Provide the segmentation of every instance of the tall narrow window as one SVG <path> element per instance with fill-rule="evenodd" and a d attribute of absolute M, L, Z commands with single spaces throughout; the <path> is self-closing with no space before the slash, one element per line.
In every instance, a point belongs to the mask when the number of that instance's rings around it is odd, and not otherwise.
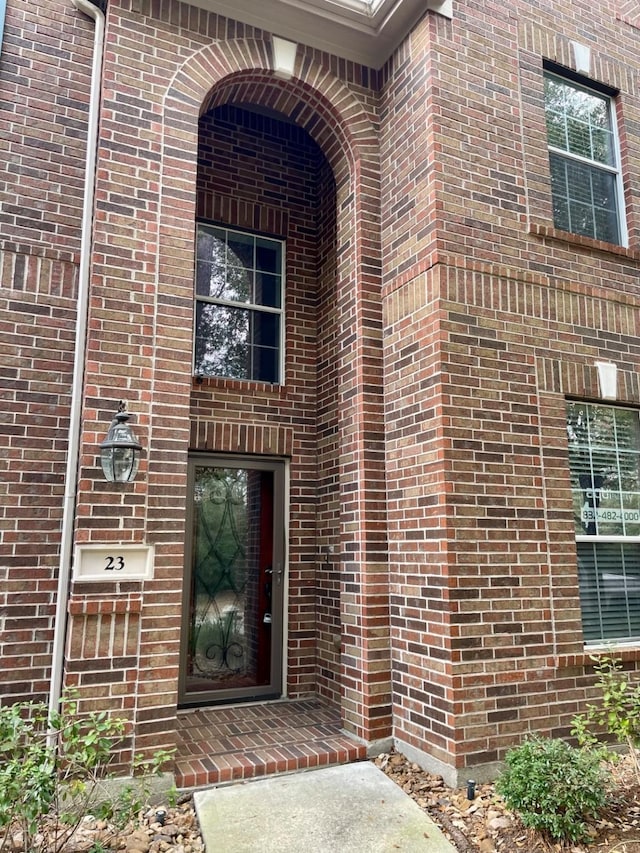
<path fill-rule="evenodd" d="M 622 196 L 616 131 L 612 113 L 612 98 L 607 95 L 547 71 L 545 75 L 545 107 L 555 227 L 559 229 L 620 245 L 625 242 L 624 222 L 620 206 Z"/>
<path fill-rule="evenodd" d="M 578 559 L 581 606 L 584 638 L 587 643 L 640 639 L 640 423 L 638 412 L 618 407 L 575 402 L 568 405 L 567 424 L 570 468 Z"/>
<path fill-rule="evenodd" d="M 281 383 L 283 316 L 283 245 L 281 241 L 199 222 L 197 226 L 196 253 L 196 322 L 194 349 L 194 371 L 196 375 L 256 380 L 272 383 Z"/>

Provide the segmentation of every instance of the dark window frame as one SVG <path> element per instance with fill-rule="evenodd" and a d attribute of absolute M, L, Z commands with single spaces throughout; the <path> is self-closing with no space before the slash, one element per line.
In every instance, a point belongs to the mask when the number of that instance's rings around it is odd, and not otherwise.
<path fill-rule="evenodd" d="M 246 380 L 277 385 L 283 384 L 284 362 L 284 346 L 285 240 L 273 236 L 198 219 L 196 227 L 195 272 L 195 301 L 193 367 L 194 374 L 199 377 Z"/>

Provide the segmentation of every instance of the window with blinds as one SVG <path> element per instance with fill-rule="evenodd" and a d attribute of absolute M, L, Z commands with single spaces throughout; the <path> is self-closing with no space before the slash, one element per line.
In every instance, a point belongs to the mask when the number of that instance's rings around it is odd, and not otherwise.
<path fill-rule="evenodd" d="M 577 402 L 568 404 L 567 423 L 570 468 L 577 550 L 583 631 L 586 644 L 627 640 L 640 638 L 640 423 L 638 412 L 620 407 Z"/>
<path fill-rule="evenodd" d="M 625 244 L 626 240 L 623 209 L 620 202 L 623 197 L 620 169 L 620 158 L 611 96 L 553 73 L 545 72 L 545 109 L 550 166 L 554 221 L 555 227 L 575 234 L 584 235 L 615 244 Z"/>

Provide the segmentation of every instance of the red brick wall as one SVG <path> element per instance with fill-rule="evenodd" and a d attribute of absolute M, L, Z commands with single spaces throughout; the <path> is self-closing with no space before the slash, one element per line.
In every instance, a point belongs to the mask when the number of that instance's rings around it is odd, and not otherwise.
<path fill-rule="evenodd" d="M 0 124 L 3 154 L 0 165 L 2 208 L 0 212 L 0 239 L 43 249 L 77 252 L 79 248 L 81 214 L 84 184 L 84 161 L 94 23 L 69 4 L 46 0 L 36 5 L 8 2 L 0 66 Z"/>
<path fill-rule="evenodd" d="M 341 705 L 346 728 L 369 741 L 390 734 L 390 653 L 393 657 L 395 731 L 400 743 L 456 772 L 494 762 L 528 727 L 560 733 L 588 692 L 590 671 L 583 656 L 563 413 L 566 396 L 598 399 L 594 360 L 611 359 L 620 365 L 620 402 L 638 405 L 639 178 L 636 34 L 628 4 L 606 3 L 586 19 L 577 5 L 517 3 L 504 10 L 458 3 L 451 21 L 428 12 L 380 74 L 301 47 L 292 81 L 273 77 L 269 35 L 186 6 L 110 3 L 104 73 L 77 541 L 153 544 L 157 554 L 152 582 L 73 586 L 67 676 L 87 697 L 126 712 L 134 722 L 138 748 L 171 739 L 176 699 L 188 449 L 268 453 L 292 458 L 290 567 L 291 601 L 289 688 L 294 695 L 316 689 Z M 71 9 L 10 9 L 1 63 L 5 195 L 1 214 L 3 330 L 22 344 L 7 354 L 8 415 L 4 421 L 3 595 L 12 597 L 2 640 L 15 695 L 46 689 L 74 320 L 81 166 L 92 25 Z M 282 388 L 191 378 L 193 223 L 196 215 L 287 237 L 289 268 L 287 382 Z M 630 249 L 619 249 L 556 232 L 552 220 L 542 98 L 542 59 L 573 66 L 572 39 L 591 46 L 593 77 L 620 90 L 618 107 Z M 124 489 L 104 483 L 96 463 L 97 448 L 120 398 L 129 402 L 146 454 L 136 483 Z M 300 127 L 224 108 L 226 102 L 259 103 Z M 198 115 L 218 107 L 217 122 L 202 119 L 204 165 L 197 197 Z M 118 637 L 118 656 L 100 642 L 98 622 Z M 269 157 L 267 169 L 247 169 L 247 162 Z"/>
<path fill-rule="evenodd" d="M 321 238 L 320 221 L 335 215 L 332 188 L 324 199 L 321 194 L 321 175 L 327 171 L 320 150 L 301 128 L 237 108 L 220 106 L 201 119 L 198 182 L 198 215 L 214 222 L 266 233 L 286 240 L 285 323 L 285 360 L 283 385 L 275 386 L 230 380 L 205 379 L 193 387 L 192 416 L 195 437 L 191 449 L 225 451 L 241 449 L 270 454 L 274 449 L 255 442 L 253 447 L 231 448 L 222 431 L 220 442 L 203 444 L 197 434 L 207 423 L 236 425 L 242 423 L 249 431 L 254 424 L 287 430 L 291 436 L 289 532 L 288 694 L 292 696 L 314 694 L 317 680 L 317 632 L 324 632 L 323 621 L 336 621 L 336 601 L 328 608 L 322 571 L 318 569 L 317 511 L 322 509 L 317 496 L 316 414 L 319 407 L 335 406 L 336 387 L 333 383 L 319 399 L 317 393 L 318 288 L 317 271 L 322 261 L 329 264 L 336 248 Z M 323 501 L 335 503 L 338 485 L 336 481 Z M 325 614 L 317 612 L 318 598 L 323 599 Z M 335 670 L 329 680 L 335 682 Z"/>
<path fill-rule="evenodd" d="M 638 280 L 637 201 L 640 166 L 632 139 L 640 105 L 633 73 L 632 32 L 606 5 L 579 30 L 570 7 L 547 3 L 543 16 L 521 3 L 496 19 L 491 8 L 457 7 L 452 22 L 428 15 L 385 71 L 381 105 L 382 125 L 387 458 L 395 730 L 400 743 L 451 767 L 490 765 L 529 729 L 566 734 L 570 719 L 587 695 L 591 670 L 583 653 L 573 523 L 568 479 L 565 396 L 598 399 L 594 360 L 615 360 L 621 371 L 619 402 L 638 405 Z M 594 78 L 618 88 L 630 249 L 622 249 L 563 234 L 553 229 L 542 93 L 542 58 L 573 66 L 570 39 L 591 45 Z M 631 662 L 640 661 L 637 653 L 624 652 Z"/>
<path fill-rule="evenodd" d="M 62 501 L 64 495 L 69 401 L 76 314 L 77 268 L 84 173 L 84 160 L 93 24 L 70 5 L 47 1 L 38 4 L 8 3 L 0 66 L 0 300 L 2 344 L 2 412 L 0 427 L 0 651 L 0 696 L 3 700 L 40 698 L 48 692 Z"/>
<path fill-rule="evenodd" d="M 336 191 L 333 176 L 327 162 L 323 160 L 319 177 L 319 197 L 322 201 L 319 211 L 318 226 L 320 249 L 317 268 L 317 368 L 316 451 L 317 457 L 316 480 L 317 485 L 316 528 L 318 556 L 316 609 L 317 615 L 317 686 L 319 693 L 340 705 L 341 695 L 340 673 L 342 640 L 340 550 L 340 450 L 338 389 L 340 384 L 340 364 L 335 352 L 339 342 L 339 329 L 337 313 L 335 309 L 336 253 L 330 248 L 336 246 Z"/>
<path fill-rule="evenodd" d="M 363 387 L 380 388 L 380 381 L 367 383 L 372 355 L 380 364 L 380 302 L 377 298 L 377 239 L 375 231 L 378 185 L 376 164 L 370 158 L 375 150 L 373 130 L 374 98 L 362 85 L 370 76 L 356 66 L 350 68 L 351 81 L 348 86 L 335 79 L 333 70 L 341 65 L 323 56 L 319 66 L 300 55 L 300 76 L 289 84 L 274 80 L 269 72 L 256 71 L 265 60 L 259 53 L 260 43 L 248 43 L 240 47 L 220 45 L 213 51 L 200 53 L 181 73 L 170 93 L 169 114 L 182 117 L 193 101 L 193 79 L 199 79 L 220 66 L 240 69 L 215 87 L 206 101 L 208 107 L 229 99 L 250 101 L 258 98 L 262 104 L 292 117 L 312 135 L 330 161 L 336 178 L 338 210 L 336 324 L 341 331 L 336 355 L 340 382 L 340 552 L 342 557 L 341 598 L 343 634 L 341 692 L 345 724 L 366 738 L 379 731 L 389 733 L 388 656 L 384 589 L 381 593 L 379 578 L 386 585 L 384 553 L 379 545 L 384 514 L 381 443 L 380 390 L 370 410 L 377 413 L 364 438 L 370 415 L 359 404 Z M 184 124 L 182 120 L 173 132 L 183 146 Z M 371 523 L 365 505 L 377 512 L 375 523 Z M 360 311 L 362 293 L 372 302 Z M 377 612 L 367 606 L 371 600 L 380 608 Z"/>
<path fill-rule="evenodd" d="M 637 6 L 634 0 L 622 0 L 618 4 L 618 10 L 615 16 L 623 21 L 636 29 L 640 28 L 640 19 Z"/>
<path fill-rule="evenodd" d="M 75 636 L 84 631 L 83 602 L 106 607 L 122 596 L 141 597 L 137 665 L 114 664 L 114 681 L 101 680 L 102 700 L 132 717 L 137 748 L 159 745 L 159 732 L 170 740 L 175 712 L 183 567 L 187 451 L 194 448 L 290 455 L 293 460 L 291 538 L 292 555 L 291 690 L 302 694 L 312 688 L 316 672 L 316 511 L 331 514 L 335 447 L 340 448 L 338 465 L 341 515 L 322 534 L 328 540 L 338 535 L 339 555 L 348 571 L 340 575 L 342 654 L 338 659 L 337 574 L 322 578 L 321 690 L 335 700 L 339 689 L 348 724 L 358 733 L 389 732 L 388 653 L 384 551 L 378 242 L 376 231 L 378 176 L 373 150 L 375 101 L 366 70 L 350 66 L 348 85 L 333 75 L 340 64 L 328 57 L 301 56 L 300 78 L 286 84 L 270 72 L 270 42 L 258 32 L 186 8 L 178 26 L 166 7 L 134 13 L 125 4 L 110 4 L 98 178 L 90 322 L 92 333 L 87 369 L 77 542 L 126 542 L 155 545 L 154 580 L 114 587 L 77 583 L 73 586 L 70 649 L 81 648 Z M 282 200 L 257 197 L 241 169 L 229 184 L 235 195 L 201 196 L 201 213 L 212 218 L 289 237 L 292 269 L 300 272 L 291 307 L 289 385 L 282 390 L 243 384 L 226 388 L 228 406 L 223 415 L 210 379 L 199 385 L 192 380 L 193 240 L 196 211 L 196 164 L 199 114 L 228 101 L 253 101 L 297 120 L 324 152 L 335 176 L 337 205 L 336 282 L 328 284 L 332 209 L 321 209 L 316 198 L 287 197 L 299 207 L 284 214 Z M 103 482 L 96 466 L 96 447 L 119 399 L 127 400 L 146 452 L 136 483 L 123 489 Z M 317 323 L 330 335 L 325 349 L 336 361 L 337 389 L 326 387 L 327 407 L 336 409 L 341 436 L 323 451 L 333 465 L 320 506 L 316 504 L 316 414 L 312 376 L 317 368 Z M 105 661 L 72 657 L 69 675 L 88 698 Z M 296 224 L 311 205 L 317 205 L 312 235 L 321 236 L 318 245 Z M 375 389 L 369 408 L 359 406 L 365 388 Z M 320 278 L 325 309 L 311 291 Z M 134 47 L 148 43 L 159 48 L 143 56 Z M 324 190 L 330 183 L 327 165 L 318 176 Z M 377 513 L 373 524 L 363 507 L 371 505 Z M 297 176 L 309 158 L 299 152 Z M 263 220 L 254 216 L 258 200 Z"/>

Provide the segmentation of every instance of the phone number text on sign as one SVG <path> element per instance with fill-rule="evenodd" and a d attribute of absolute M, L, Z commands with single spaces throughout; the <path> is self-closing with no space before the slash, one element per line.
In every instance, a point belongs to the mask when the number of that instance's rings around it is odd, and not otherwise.
<path fill-rule="evenodd" d="M 601 508 L 583 507 L 581 513 L 581 521 L 584 523 L 592 523 L 596 521 L 600 523 L 604 522 L 613 523 L 640 523 L 640 509 Z"/>

